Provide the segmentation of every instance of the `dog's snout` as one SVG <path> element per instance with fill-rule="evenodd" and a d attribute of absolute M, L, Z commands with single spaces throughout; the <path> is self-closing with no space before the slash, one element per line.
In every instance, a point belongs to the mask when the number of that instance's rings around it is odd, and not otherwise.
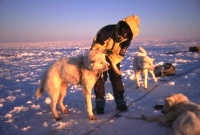
<path fill-rule="evenodd" d="M 165 111 L 161 110 L 161 113 L 164 114 L 164 112 Z"/>
<path fill-rule="evenodd" d="M 165 110 L 161 110 L 162 115 L 163 114 L 166 114 L 166 111 Z"/>
<path fill-rule="evenodd" d="M 103 66 L 103 70 L 106 71 L 110 69 L 110 64 L 106 62 L 107 63 L 102 64 L 105 66 Z"/>
<path fill-rule="evenodd" d="M 155 67 L 153 64 L 150 68 L 150 70 L 154 71 Z"/>

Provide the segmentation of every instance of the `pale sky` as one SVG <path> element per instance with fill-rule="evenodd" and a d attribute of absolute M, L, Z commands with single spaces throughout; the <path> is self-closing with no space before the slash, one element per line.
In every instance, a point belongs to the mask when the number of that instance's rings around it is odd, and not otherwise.
<path fill-rule="evenodd" d="M 104 26 L 110 24 L 116 24 L 117 22 L 130 15 L 138 15 L 140 18 L 140 33 L 136 39 L 163 39 L 186 38 L 191 38 L 200 37 L 200 0 L 0 0 L 0 42 L 28 42 L 35 41 L 33 42 L 42 41 L 67 41 L 92 40 L 99 29 Z"/>

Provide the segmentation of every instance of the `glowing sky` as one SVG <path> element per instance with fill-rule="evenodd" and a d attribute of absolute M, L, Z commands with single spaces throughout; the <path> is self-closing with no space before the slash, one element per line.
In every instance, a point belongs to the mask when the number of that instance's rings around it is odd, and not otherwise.
<path fill-rule="evenodd" d="M 39 41 L 49 41 L 82 40 L 92 40 L 98 30 L 102 27 L 109 24 L 115 24 L 120 20 L 130 15 L 135 14 L 140 17 L 140 33 L 137 39 L 161 39 L 184 38 L 200 37 L 200 0 L 0 0 L 0 42 L 16 42 Z"/>

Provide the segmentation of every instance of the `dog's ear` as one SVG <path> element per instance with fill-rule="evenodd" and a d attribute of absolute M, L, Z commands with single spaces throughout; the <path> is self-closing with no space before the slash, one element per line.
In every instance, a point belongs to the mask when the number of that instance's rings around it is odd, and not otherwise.
<path fill-rule="evenodd" d="M 172 98 L 168 97 L 165 99 L 168 101 L 172 101 L 173 103 L 174 100 Z"/>
<path fill-rule="evenodd" d="M 155 58 L 151 58 L 152 61 L 155 61 Z"/>
<path fill-rule="evenodd" d="M 169 104 L 170 105 L 171 105 L 176 101 L 172 98 L 169 97 L 167 98 L 166 99 Z"/>
<path fill-rule="evenodd" d="M 93 59 L 91 62 L 90 60 L 90 66 L 93 66 L 95 62 Z"/>

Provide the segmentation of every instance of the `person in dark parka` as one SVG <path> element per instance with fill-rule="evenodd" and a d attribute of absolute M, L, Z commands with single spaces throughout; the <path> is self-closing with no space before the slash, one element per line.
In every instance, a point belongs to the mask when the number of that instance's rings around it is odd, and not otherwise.
<path fill-rule="evenodd" d="M 128 48 L 131 43 L 131 40 L 135 38 L 139 33 L 139 17 L 135 15 L 131 15 L 118 22 L 117 24 L 109 25 L 106 26 L 100 29 L 97 33 L 93 41 L 93 43 L 91 47 L 91 50 L 101 50 L 106 52 L 106 60 L 110 63 L 108 64 L 112 65 L 110 69 L 102 74 L 102 75 L 97 81 L 94 87 L 94 92 L 96 96 L 95 102 L 96 104 L 97 113 L 99 114 L 103 114 L 104 112 L 105 101 L 104 97 L 105 91 L 105 82 L 107 79 L 107 72 L 109 75 L 112 86 L 115 100 L 116 104 L 117 110 L 126 111 L 127 109 L 126 103 L 124 99 L 124 89 L 122 81 L 121 73 L 120 68 L 120 63 L 125 55 Z"/>

